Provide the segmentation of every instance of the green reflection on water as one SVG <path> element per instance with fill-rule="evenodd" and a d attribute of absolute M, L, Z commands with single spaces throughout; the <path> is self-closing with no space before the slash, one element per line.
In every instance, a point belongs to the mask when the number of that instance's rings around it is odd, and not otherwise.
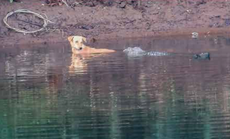
<path fill-rule="evenodd" d="M 128 93 L 122 94 L 111 92 L 107 94 L 102 94 L 94 92 L 96 94 L 91 94 L 90 84 L 83 85 L 77 85 L 68 81 L 62 89 L 58 90 L 45 84 L 44 85 L 28 87 L 24 85 L 11 86 L 11 88 L 4 91 L 11 90 L 7 99 L 0 99 L 0 116 L 1 138 L 57 138 L 97 138 L 98 136 L 101 138 L 155 138 L 160 139 L 175 138 L 194 138 L 198 137 L 207 139 L 211 138 L 212 127 L 210 119 L 217 114 L 211 110 L 212 104 L 207 98 L 198 103 L 186 103 L 183 94 L 183 90 L 178 89 L 174 80 L 169 80 L 163 83 L 161 93 L 156 100 L 151 94 L 141 90 L 131 95 Z"/>

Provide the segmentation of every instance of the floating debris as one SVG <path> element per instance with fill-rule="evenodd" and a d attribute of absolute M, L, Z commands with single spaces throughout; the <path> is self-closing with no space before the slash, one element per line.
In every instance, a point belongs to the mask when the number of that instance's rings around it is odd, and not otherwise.
<path fill-rule="evenodd" d="M 193 59 L 204 60 L 210 60 L 210 53 L 206 52 L 207 53 L 202 53 L 193 55 Z"/>
<path fill-rule="evenodd" d="M 197 32 L 193 32 L 192 34 L 192 38 L 196 39 L 197 37 L 198 39 L 199 35 Z"/>

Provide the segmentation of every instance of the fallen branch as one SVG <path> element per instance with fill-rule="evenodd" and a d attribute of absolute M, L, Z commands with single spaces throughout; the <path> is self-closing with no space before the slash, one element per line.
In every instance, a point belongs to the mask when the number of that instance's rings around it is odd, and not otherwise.
<path fill-rule="evenodd" d="M 9 28 L 16 31 L 17 32 L 23 33 L 25 36 L 25 34 L 34 33 L 44 30 L 48 24 L 49 23 L 54 23 L 52 22 L 46 18 L 39 14 L 29 10 L 25 9 L 19 9 L 15 11 L 13 11 L 9 13 L 4 17 L 3 21 L 7 27 L 8 28 Z M 12 15 L 16 13 L 26 13 L 33 14 L 39 18 L 43 20 L 43 24 L 41 28 L 37 30 L 31 31 L 27 31 L 16 28 L 11 26 L 7 23 L 8 17 L 12 16 Z"/>
<path fill-rule="evenodd" d="M 68 7 L 69 7 L 68 3 L 66 2 L 68 1 L 62 0 L 62 4 L 63 3 Z"/>

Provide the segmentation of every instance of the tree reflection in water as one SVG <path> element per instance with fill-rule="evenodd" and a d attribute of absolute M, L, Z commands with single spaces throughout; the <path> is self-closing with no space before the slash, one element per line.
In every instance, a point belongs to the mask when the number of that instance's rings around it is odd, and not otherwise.
<path fill-rule="evenodd" d="M 169 138 L 173 139 L 184 138 L 188 139 L 199 138 L 226 138 L 230 136 L 228 125 L 230 124 L 229 109 L 229 75 L 230 67 L 229 62 L 230 58 L 228 54 L 229 49 L 226 38 L 220 38 L 195 40 L 173 38 L 166 40 L 141 40 L 132 42 L 128 41 L 123 44 L 116 45 L 118 49 L 123 49 L 124 45 L 128 47 L 137 43 L 143 44 L 143 49 L 179 53 L 182 55 L 178 55 L 159 57 L 140 57 L 128 58 L 121 52 L 113 55 L 96 57 L 85 57 L 81 59 L 81 64 L 75 64 L 72 70 L 71 63 L 79 63 L 79 57 L 71 57 L 68 46 L 59 45 L 59 47 L 42 47 L 24 48 L 16 50 L 12 48 L 4 48 L 0 53 L 0 138 L 19 138 L 23 139 L 34 138 L 105 138 L 135 138 L 139 139 L 144 138 L 156 138 L 160 139 Z M 209 61 L 195 61 L 188 55 L 199 51 L 198 46 L 212 53 L 213 58 Z M 218 39 L 217 43 L 214 39 Z"/>

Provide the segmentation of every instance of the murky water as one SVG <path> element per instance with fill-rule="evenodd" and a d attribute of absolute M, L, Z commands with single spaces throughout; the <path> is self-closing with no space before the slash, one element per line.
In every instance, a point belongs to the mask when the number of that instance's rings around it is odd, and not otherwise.
<path fill-rule="evenodd" d="M 94 55 L 72 56 L 70 52 L 70 46 L 66 43 L 47 45 L 20 46 L 0 48 L 0 139 L 84 139 L 89 138 L 96 139 L 116 139 L 120 138 L 125 139 L 226 139 L 230 138 L 230 52 L 230 38 L 226 37 L 212 37 L 214 38 L 193 39 L 183 38 L 149 39 L 151 38 L 120 41 L 103 42 L 99 42 L 95 44 L 101 47 L 105 47 L 117 50 L 118 52 L 114 54 L 104 55 Z M 121 51 L 126 48 L 138 46 L 147 51 L 155 51 L 171 53 L 175 53 L 174 55 L 162 56 L 150 56 L 130 57 Z M 210 52 L 211 56 L 211 60 L 192 60 L 192 54 L 201 52 Z"/>

